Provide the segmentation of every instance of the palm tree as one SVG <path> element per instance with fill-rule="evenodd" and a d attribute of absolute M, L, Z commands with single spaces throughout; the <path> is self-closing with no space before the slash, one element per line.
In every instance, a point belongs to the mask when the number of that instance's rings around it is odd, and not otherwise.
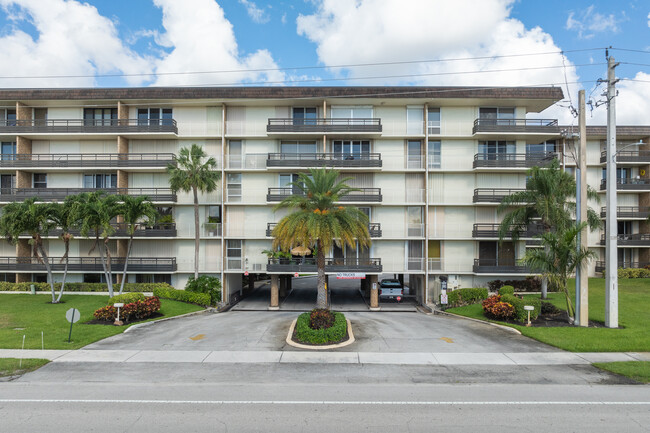
<path fill-rule="evenodd" d="M 139 226 L 151 226 L 158 215 L 157 209 L 146 196 L 139 196 L 121 195 L 117 197 L 121 203 L 119 212 L 122 216 L 128 232 L 129 238 L 126 256 L 124 259 L 124 266 L 119 294 L 122 294 L 127 276 L 128 259 L 130 255 L 134 234 Z"/>
<path fill-rule="evenodd" d="M 371 243 L 368 227 L 368 217 L 357 208 L 340 206 L 336 203 L 343 197 L 356 189 L 352 188 L 345 184 L 348 179 L 337 180 L 339 172 L 334 170 L 320 169 L 310 169 L 310 175 L 299 173 L 299 180 L 290 185 L 300 193 L 294 194 L 280 202 L 273 210 L 287 208 L 294 211 L 279 221 L 273 232 L 273 248 L 287 251 L 296 246 L 316 248 L 318 280 L 317 308 L 328 309 L 328 300 L 325 284 L 325 253 L 330 251 L 333 245 L 356 247 L 357 242 L 363 248 L 369 247 Z"/>
<path fill-rule="evenodd" d="M 49 203 L 50 210 L 49 217 L 54 226 L 61 230 L 60 238 L 64 243 L 65 250 L 61 262 L 65 261 L 65 266 L 60 291 L 57 299 L 57 303 L 61 299 L 65 285 L 67 276 L 69 261 L 69 252 L 70 242 L 73 238 L 71 231 L 80 225 L 79 213 L 76 211 L 75 204 L 77 200 L 77 196 L 67 196 L 63 203 Z"/>
<path fill-rule="evenodd" d="M 548 279 L 552 286 L 562 290 L 565 296 L 569 321 L 573 322 L 574 311 L 567 285 L 568 278 L 581 264 L 585 260 L 595 257 L 594 252 L 582 247 L 578 248 L 577 242 L 580 231 L 587 226 L 587 221 L 580 224 L 573 224 L 561 232 L 551 231 L 543 233 L 540 237 L 543 248 L 536 248 L 528 250 L 523 259 L 524 263 L 533 269 L 540 272 Z"/>
<path fill-rule="evenodd" d="M 180 150 L 176 160 L 176 164 L 170 164 L 167 169 L 170 176 L 169 181 L 171 189 L 175 192 L 180 191 L 193 193 L 195 225 L 195 265 L 194 278 L 198 279 L 200 237 L 199 214 L 198 192 L 207 193 L 213 192 L 217 188 L 219 180 L 221 179 L 221 173 L 216 171 L 217 165 L 216 161 L 213 157 L 209 157 L 204 161 L 207 155 L 201 146 L 193 143 L 190 148 L 185 147 Z"/>
<path fill-rule="evenodd" d="M 43 244 L 43 239 L 54 226 L 50 217 L 51 209 L 49 205 L 45 203 L 37 203 L 38 198 L 30 198 L 20 202 L 16 202 L 6 205 L 3 209 L 2 217 L 0 217 L 0 232 L 12 245 L 16 245 L 19 241 L 19 237 L 25 233 L 31 236 L 29 243 L 33 248 L 37 260 L 45 266 L 47 273 L 47 279 L 51 289 L 52 299 L 52 304 L 57 302 L 52 271 L 48 256 Z"/>

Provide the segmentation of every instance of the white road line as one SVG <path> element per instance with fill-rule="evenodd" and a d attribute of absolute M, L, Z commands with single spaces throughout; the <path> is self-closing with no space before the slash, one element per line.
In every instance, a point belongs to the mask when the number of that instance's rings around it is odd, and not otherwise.
<path fill-rule="evenodd" d="M 593 405 L 597 406 L 604 405 L 622 406 L 627 405 L 650 405 L 650 401 L 329 401 L 325 400 L 305 401 L 246 400 L 137 400 L 107 399 L 103 400 L 95 399 L 0 399 L 0 403 L 77 403 L 100 404 L 112 403 L 119 404 L 158 404 L 167 405 L 186 404 L 209 405 L 354 405 L 360 406 L 367 405 L 387 405 L 391 406 L 410 405 L 425 405 L 429 406 L 446 405 L 549 405 L 553 406 L 568 405 L 574 406 Z"/>

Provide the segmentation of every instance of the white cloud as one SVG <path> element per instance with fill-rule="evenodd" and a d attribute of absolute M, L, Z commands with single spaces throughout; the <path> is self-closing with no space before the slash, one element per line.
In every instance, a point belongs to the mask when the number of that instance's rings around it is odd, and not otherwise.
<path fill-rule="evenodd" d="M 650 112 L 650 78 L 650 74 L 642 72 L 638 72 L 635 76 L 631 78 L 632 81 L 623 79 L 616 84 L 616 88 L 618 92 L 616 99 L 616 116 L 618 125 L 649 125 L 648 112 Z M 607 108 L 605 103 L 594 109 L 594 110 L 588 123 L 601 125 L 606 124 L 607 118 Z M 593 99 L 603 101 L 604 97 L 600 94 L 604 92 L 594 92 Z M 605 84 L 600 88 L 606 89 Z"/>
<path fill-rule="evenodd" d="M 576 15 L 573 11 L 569 13 L 565 28 L 569 30 L 577 31 L 579 39 L 590 39 L 594 37 L 596 33 L 610 31 L 616 34 L 619 30 L 618 23 L 621 21 L 616 18 L 614 14 L 605 15 L 595 12 L 595 7 L 591 5 Z"/>
<path fill-rule="evenodd" d="M 240 4 L 244 5 L 251 20 L 257 23 L 265 23 L 269 21 L 270 17 L 267 12 L 263 9 L 259 8 L 253 1 L 247 0 L 238 0 Z"/>

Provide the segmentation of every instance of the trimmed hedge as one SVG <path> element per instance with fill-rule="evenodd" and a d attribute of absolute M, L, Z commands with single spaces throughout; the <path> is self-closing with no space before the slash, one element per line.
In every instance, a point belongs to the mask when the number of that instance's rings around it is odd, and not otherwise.
<path fill-rule="evenodd" d="M 340 342 L 345 336 L 347 331 L 347 321 L 344 315 L 338 312 L 333 312 L 335 317 L 334 324 L 330 327 L 326 329 L 315 330 L 310 328 L 310 312 L 300 314 L 297 320 L 295 330 L 297 339 L 302 342 L 310 344 L 324 344 Z"/>
<path fill-rule="evenodd" d="M 160 310 L 161 306 L 160 300 L 156 296 L 152 297 L 149 297 L 143 300 L 137 300 L 134 302 L 126 304 L 120 309 L 120 319 L 125 322 L 135 319 L 141 320 L 150 317 L 158 311 Z M 95 319 L 105 321 L 116 321 L 118 309 L 110 304 L 109 306 L 103 307 L 95 311 L 94 314 Z"/>
<path fill-rule="evenodd" d="M 170 287 L 168 288 L 157 288 L 153 290 L 154 297 L 155 296 L 162 299 L 168 299 L 205 306 L 209 306 L 211 303 L 211 298 L 209 294 L 203 293 L 196 293 L 183 290 L 177 290 Z"/>
<path fill-rule="evenodd" d="M 650 270 L 643 268 L 618 268 L 618 278 L 625 279 L 650 278 Z M 605 273 L 603 271 L 603 277 L 605 277 Z"/>
<path fill-rule="evenodd" d="M 114 296 L 108 300 L 108 304 L 111 305 L 115 303 L 123 303 L 125 304 L 132 303 L 139 300 L 141 301 L 145 300 L 145 296 L 139 292 L 131 292 L 129 293 L 123 293 L 122 295 L 118 295 Z"/>
<path fill-rule="evenodd" d="M 23 291 L 30 292 L 32 283 L 35 287 L 36 291 L 51 291 L 50 287 L 48 283 L 28 282 L 20 283 L 0 282 L 0 291 Z M 107 292 L 108 290 L 106 283 L 89 283 L 67 282 L 64 291 L 77 292 Z M 152 292 L 157 288 L 168 288 L 173 289 L 172 286 L 166 283 L 125 283 L 124 292 Z M 56 282 L 54 285 L 56 290 L 60 290 L 61 284 Z M 113 287 L 119 289 L 118 284 Z"/>
<path fill-rule="evenodd" d="M 474 304 L 488 298 L 488 288 L 465 288 L 463 289 L 458 289 L 451 291 L 447 291 L 448 299 L 447 307 L 456 307 L 466 305 Z"/>
<path fill-rule="evenodd" d="M 216 277 L 205 275 L 201 275 L 195 280 L 193 276 L 191 276 L 185 286 L 185 290 L 191 292 L 208 294 L 211 300 L 210 304 L 214 306 L 221 300 L 221 283 L 218 277 Z"/>
<path fill-rule="evenodd" d="M 509 285 L 505 285 L 507 286 L 503 286 L 498 290 L 499 295 L 514 295 L 514 287 Z"/>
<path fill-rule="evenodd" d="M 487 282 L 489 290 L 494 292 L 499 290 L 502 286 L 513 286 L 516 291 L 523 292 L 537 292 L 541 291 L 541 281 L 538 277 L 529 276 L 522 280 L 495 280 Z"/>
<path fill-rule="evenodd" d="M 522 299 L 513 295 L 501 295 L 501 301 L 506 302 L 510 304 L 514 307 L 515 311 L 513 319 L 522 323 L 527 322 L 528 310 L 527 312 L 524 308 L 525 305 L 529 305 L 534 307 L 534 310 L 530 312 L 530 316 L 531 320 L 535 320 L 539 316 L 541 308 L 541 300 L 533 298 Z"/>

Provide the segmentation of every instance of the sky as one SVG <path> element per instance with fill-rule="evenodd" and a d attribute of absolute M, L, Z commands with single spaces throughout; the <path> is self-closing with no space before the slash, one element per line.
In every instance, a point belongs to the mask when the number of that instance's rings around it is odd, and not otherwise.
<path fill-rule="evenodd" d="M 604 1 L 560 0 L 275 0 L 7 0 L 0 0 L 0 88 L 37 87 L 227 86 L 254 85 L 323 86 L 414 85 L 528 86 L 551 85 L 562 87 L 566 99 L 534 117 L 557 118 L 564 124 L 577 123 L 570 107 L 577 107 L 577 91 L 584 88 L 592 104 L 587 117 L 590 124 L 605 124 L 606 111 L 602 96 L 605 86 L 597 81 L 606 77 L 606 46 L 619 65 L 616 69 L 619 93 L 616 100 L 617 124 L 650 124 L 650 0 Z"/>

